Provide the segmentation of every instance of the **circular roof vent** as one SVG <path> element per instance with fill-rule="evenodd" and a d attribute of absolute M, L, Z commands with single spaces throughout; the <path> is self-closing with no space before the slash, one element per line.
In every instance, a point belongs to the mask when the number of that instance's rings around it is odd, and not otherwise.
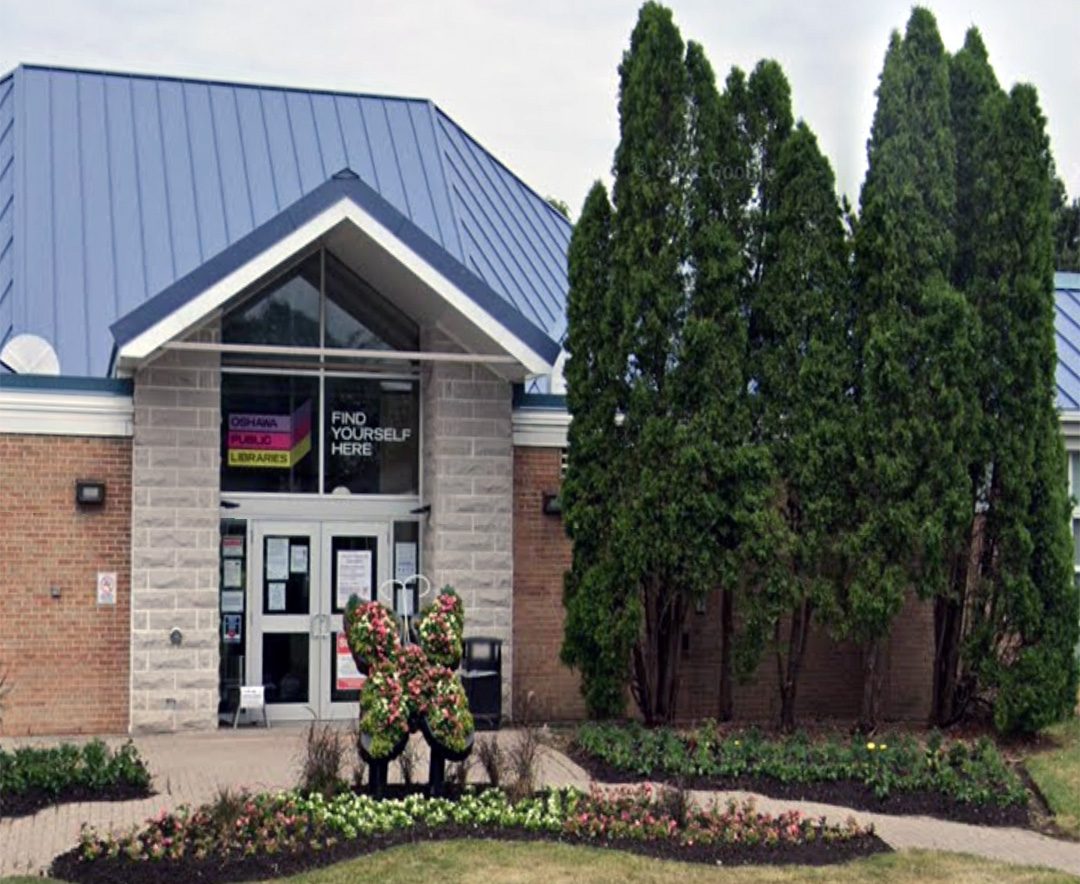
<path fill-rule="evenodd" d="M 20 334 L 10 339 L 0 352 L 0 362 L 15 374 L 60 375 L 60 366 L 58 356 L 50 343 L 41 337 L 33 334 Z"/>

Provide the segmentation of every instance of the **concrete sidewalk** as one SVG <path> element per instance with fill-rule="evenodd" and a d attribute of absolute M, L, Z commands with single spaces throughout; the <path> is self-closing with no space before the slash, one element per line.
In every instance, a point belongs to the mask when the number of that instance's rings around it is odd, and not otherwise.
<path fill-rule="evenodd" d="M 70 804 L 46 809 L 31 817 L 0 820 L 0 875 L 37 874 L 46 869 L 55 856 L 75 846 L 83 822 L 102 829 L 131 827 L 164 809 L 212 800 L 220 789 L 275 790 L 295 786 L 302 756 L 305 728 L 286 725 L 269 730 L 247 730 L 137 737 L 135 742 L 153 773 L 157 796 L 135 802 Z M 753 797 L 760 811 L 774 813 L 795 807 L 812 816 L 824 816 L 839 823 L 852 816 L 862 824 L 873 823 L 880 837 L 896 849 L 919 848 L 971 854 L 1014 864 L 1041 865 L 1080 875 L 1080 844 L 1051 838 L 1025 829 L 975 826 L 916 816 L 891 816 L 814 803 L 772 799 L 743 792 L 695 792 L 692 797 L 700 804 Z M 542 751 L 540 776 L 544 785 L 590 787 L 587 773 L 560 752 L 546 748 Z M 426 776 L 426 745 L 417 735 L 418 776 Z M 55 740 L 3 740 L 3 746 L 53 743 Z M 506 746 L 518 737 L 516 731 L 499 731 L 496 738 Z M 472 778 L 483 782 L 483 774 L 478 764 L 473 767 Z M 391 765 L 391 779 L 396 778 L 396 765 Z M 119 745 L 123 738 L 108 740 Z"/>
<path fill-rule="evenodd" d="M 0 875 L 37 874 L 46 869 L 54 857 L 76 845 L 83 822 L 101 829 L 124 829 L 141 823 L 149 817 L 182 804 L 200 804 L 213 799 L 224 788 L 260 791 L 294 788 L 302 761 L 306 726 L 281 724 L 269 730 L 263 728 L 135 737 L 134 741 L 154 776 L 155 796 L 144 800 L 117 803 L 105 802 L 67 804 L 45 809 L 30 817 L 0 820 Z M 588 788 L 588 775 L 558 752 L 543 748 L 540 773 L 543 783 L 554 786 L 573 785 Z M 413 735 L 418 779 L 427 779 L 427 747 L 421 735 Z M 7 749 L 20 745 L 51 745 L 60 741 L 55 738 L 0 739 L 0 745 Z M 504 746 L 517 737 L 513 730 L 494 733 Z M 479 782 L 486 781 L 479 764 L 474 764 L 469 777 Z M 397 764 L 391 764 L 390 781 L 398 781 Z M 111 745 L 122 745 L 126 737 L 105 739 Z M 351 741 L 351 725 L 341 724 L 342 730 Z M 356 754 L 350 750 L 345 756 L 351 760 Z"/>

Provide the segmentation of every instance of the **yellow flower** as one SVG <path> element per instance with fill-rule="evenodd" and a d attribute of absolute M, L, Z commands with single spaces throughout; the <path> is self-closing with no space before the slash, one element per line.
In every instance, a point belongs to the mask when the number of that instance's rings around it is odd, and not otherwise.
<path fill-rule="evenodd" d="M 868 750 L 872 751 L 876 748 L 876 744 L 873 742 L 867 742 L 866 746 Z"/>
<path fill-rule="evenodd" d="M 741 744 L 742 743 L 738 740 L 735 740 L 734 743 L 735 746 L 740 746 Z"/>
<path fill-rule="evenodd" d="M 879 748 L 881 750 L 885 750 L 887 749 L 887 745 L 883 743 L 882 743 Z"/>

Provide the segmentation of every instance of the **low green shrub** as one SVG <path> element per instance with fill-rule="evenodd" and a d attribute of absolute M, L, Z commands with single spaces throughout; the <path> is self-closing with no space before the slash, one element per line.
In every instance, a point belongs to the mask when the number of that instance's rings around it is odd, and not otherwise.
<path fill-rule="evenodd" d="M 7 751 L 0 749 L 0 799 L 36 791 L 55 797 L 74 789 L 105 791 L 112 787 L 121 786 L 150 789 L 151 777 L 146 765 L 130 740 L 113 752 L 99 739 L 82 745 L 64 744 L 54 747 L 25 747 Z"/>
<path fill-rule="evenodd" d="M 589 840 L 669 841 L 677 845 L 712 844 L 772 845 L 847 840 L 873 833 L 871 828 L 860 828 L 852 819 L 845 825 L 828 824 L 824 819 L 805 818 L 795 810 L 778 815 L 758 814 L 752 802 L 688 809 L 683 820 L 670 815 L 663 791 L 648 786 L 583 792 L 571 788 L 553 791 L 512 802 L 502 790 L 468 791 L 457 801 L 415 795 L 404 799 L 379 801 L 366 795 L 342 793 L 328 799 L 317 793 L 305 796 L 297 792 L 244 796 L 242 805 L 232 809 L 226 825 L 222 825 L 214 805 L 162 814 L 123 834 L 101 834 L 86 826 L 81 833 L 79 853 L 84 863 L 103 858 L 124 858 L 135 862 L 181 860 L 187 858 L 229 861 L 257 855 L 323 851 L 343 841 L 369 838 L 417 826 L 517 829 Z"/>
<path fill-rule="evenodd" d="M 1010 769 L 993 743 L 985 737 L 973 742 L 946 741 L 936 732 L 923 744 L 909 735 L 898 735 L 873 741 L 812 740 L 804 733 L 771 740 L 755 730 L 721 735 L 714 723 L 708 722 L 695 730 L 682 732 L 669 728 L 646 729 L 639 724 L 586 723 L 579 728 L 575 742 L 582 752 L 617 769 L 655 779 L 702 777 L 724 780 L 767 778 L 787 784 L 854 782 L 867 786 L 880 800 L 896 792 L 934 791 L 962 804 L 1008 807 L 1027 802 L 1027 793 L 1018 776 Z"/>

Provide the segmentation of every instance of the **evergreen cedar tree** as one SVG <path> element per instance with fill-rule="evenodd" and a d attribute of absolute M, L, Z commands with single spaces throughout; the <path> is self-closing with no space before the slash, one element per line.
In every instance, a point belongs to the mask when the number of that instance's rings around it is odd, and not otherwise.
<path fill-rule="evenodd" d="M 761 62 L 749 77 L 733 68 L 721 96 L 701 47 L 683 43 L 668 9 L 646 3 L 620 66 L 620 132 L 611 202 L 599 183 L 589 192 L 570 245 L 566 376 L 571 422 L 563 509 L 574 556 L 566 580 L 564 661 L 578 669 L 591 714 L 619 715 L 629 689 L 647 723 L 675 716 L 682 634 L 689 606 L 716 588 L 721 601 L 719 713 L 731 716 L 732 648 L 744 674 L 771 648 L 780 689 L 782 726 L 792 727 L 799 675 L 810 625 L 864 646 L 863 723 L 872 727 L 878 716 L 883 646 L 908 591 L 934 605 L 933 717 L 944 724 L 962 714 L 974 698 L 994 697 L 995 722 L 1002 731 L 1031 730 L 1068 713 L 1076 695 L 1077 592 L 1073 584 L 1064 455 L 1054 404 L 1053 283 L 1054 205 L 1063 206 L 1034 89 L 1000 92 L 977 31 L 950 60 L 929 12 L 915 8 L 904 35 L 893 34 L 882 71 L 858 223 L 836 199 L 832 172 L 806 125 L 793 123 L 789 85 L 775 62 Z"/>
<path fill-rule="evenodd" d="M 872 728 L 878 720 L 885 641 L 909 587 L 925 598 L 949 593 L 949 567 L 971 521 L 967 474 L 974 421 L 975 322 L 965 299 L 948 283 L 956 248 L 951 226 L 956 204 L 955 143 L 951 127 L 948 60 L 930 12 L 914 9 L 903 38 L 894 33 L 881 74 L 855 245 L 856 303 L 854 337 L 859 374 L 855 391 L 858 422 L 852 441 L 855 458 L 852 493 L 853 523 L 848 553 L 852 568 L 844 599 L 846 633 L 864 645 L 864 684 L 861 721 Z"/>
<path fill-rule="evenodd" d="M 795 697 L 811 624 L 815 618 L 828 627 L 838 622 L 842 551 L 838 540 L 844 536 L 848 491 L 841 477 L 854 413 L 850 398 L 854 368 L 846 335 L 849 311 L 849 254 L 832 171 L 809 128 L 801 121 L 779 149 L 774 174 L 768 179 L 776 190 L 765 227 L 761 280 L 753 300 L 754 338 L 750 364 L 756 381 L 755 432 L 770 454 L 781 530 L 768 561 L 771 566 L 743 603 L 746 631 L 759 645 L 769 641 L 774 650 L 781 705 L 779 722 L 786 731 L 795 727 Z"/>

